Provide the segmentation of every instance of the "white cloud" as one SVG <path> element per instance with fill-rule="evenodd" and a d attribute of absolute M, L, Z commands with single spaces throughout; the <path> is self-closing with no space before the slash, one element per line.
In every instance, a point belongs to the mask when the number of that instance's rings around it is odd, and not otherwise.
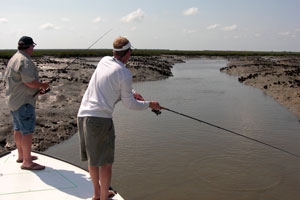
<path fill-rule="evenodd" d="M 278 33 L 279 35 L 284 37 L 287 38 L 296 38 L 297 37 L 296 32 L 295 32 L 285 31 L 287 32 L 282 32 Z"/>
<path fill-rule="evenodd" d="M 99 17 L 96 18 L 91 21 L 94 23 L 102 22 L 101 21 L 103 20 Z"/>
<path fill-rule="evenodd" d="M 44 23 L 46 24 L 42 24 L 40 27 L 40 29 L 47 30 L 57 30 L 61 28 L 50 23 Z"/>
<path fill-rule="evenodd" d="M 223 27 L 222 30 L 227 31 L 232 31 L 237 29 L 237 26 L 238 25 L 234 24 L 230 26 Z"/>
<path fill-rule="evenodd" d="M 65 22 L 69 22 L 71 20 L 68 18 L 64 17 L 60 19 Z"/>
<path fill-rule="evenodd" d="M 292 34 L 290 32 L 286 31 L 287 32 L 282 32 L 278 33 L 279 35 L 284 36 L 290 36 Z"/>
<path fill-rule="evenodd" d="M 196 15 L 198 12 L 198 8 L 193 7 L 188 9 L 184 11 L 183 10 L 183 15 L 188 16 L 192 15 Z"/>
<path fill-rule="evenodd" d="M 135 10 L 137 11 L 132 12 L 125 16 L 121 18 L 121 21 L 126 23 L 135 22 L 142 21 L 145 16 L 145 14 L 143 10 L 139 8 L 140 9 Z"/>
<path fill-rule="evenodd" d="M 255 33 L 255 35 L 254 36 L 258 38 L 262 36 L 260 33 Z"/>
<path fill-rule="evenodd" d="M 196 32 L 196 30 L 188 29 L 184 29 L 183 32 L 187 34 L 191 34 Z"/>
<path fill-rule="evenodd" d="M 207 27 L 208 30 L 215 29 L 221 25 L 219 24 L 214 24 Z"/>
<path fill-rule="evenodd" d="M 9 21 L 5 18 L 0 18 L 0 23 L 7 23 Z"/>

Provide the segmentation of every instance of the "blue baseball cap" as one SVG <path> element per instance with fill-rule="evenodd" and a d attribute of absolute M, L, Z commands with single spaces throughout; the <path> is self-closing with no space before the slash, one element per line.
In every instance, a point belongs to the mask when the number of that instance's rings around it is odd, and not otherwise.
<path fill-rule="evenodd" d="M 36 45 L 36 42 L 35 44 L 32 38 L 27 36 L 22 36 L 24 37 L 21 37 L 18 43 L 18 45 L 23 46 Z"/>

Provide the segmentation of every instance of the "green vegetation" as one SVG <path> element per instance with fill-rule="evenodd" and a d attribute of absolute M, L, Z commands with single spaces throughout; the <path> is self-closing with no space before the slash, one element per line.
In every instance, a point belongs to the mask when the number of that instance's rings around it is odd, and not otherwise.
<path fill-rule="evenodd" d="M 300 52 L 277 52 L 269 51 L 271 52 L 257 51 L 210 51 L 206 50 L 200 51 L 178 50 L 156 49 L 135 49 L 132 53 L 132 55 L 137 56 L 150 56 L 169 55 L 188 56 L 192 57 L 197 56 L 280 56 L 289 55 L 300 56 Z M 34 57 L 44 56 L 65 57 L 100 57 L 108 55 L 112 55 L 112 49 L 36 49 L 33 54 Z M 0 50 L 0 58 L 10 58 L 17 50 Z"/>

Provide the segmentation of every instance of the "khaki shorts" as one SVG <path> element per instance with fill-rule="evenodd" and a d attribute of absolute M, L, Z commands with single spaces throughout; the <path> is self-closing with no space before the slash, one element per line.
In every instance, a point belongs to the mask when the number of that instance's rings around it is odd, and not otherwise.
<path fill-rule="evenodd" d="M 93 166 L 101 166 L 105 164 L 112 164 L 114 161 L 115 139 L 115 135 L 114 126 L 113 122 L 111 118 L 87 117 L 78 117 L 78 129 L 80 142 L 81 154 L 81 161 L 88 161 L 88 165 Z"/>

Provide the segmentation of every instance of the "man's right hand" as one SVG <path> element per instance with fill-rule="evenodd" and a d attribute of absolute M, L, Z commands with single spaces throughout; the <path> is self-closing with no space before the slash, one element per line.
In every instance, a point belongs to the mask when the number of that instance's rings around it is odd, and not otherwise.
<path fill-rule="evenodd" d="M 154 101 L 150 101 L 149 107 L 152 109 L 157 110 L 161 110 L 162 109 L 158 102 Z"/>

